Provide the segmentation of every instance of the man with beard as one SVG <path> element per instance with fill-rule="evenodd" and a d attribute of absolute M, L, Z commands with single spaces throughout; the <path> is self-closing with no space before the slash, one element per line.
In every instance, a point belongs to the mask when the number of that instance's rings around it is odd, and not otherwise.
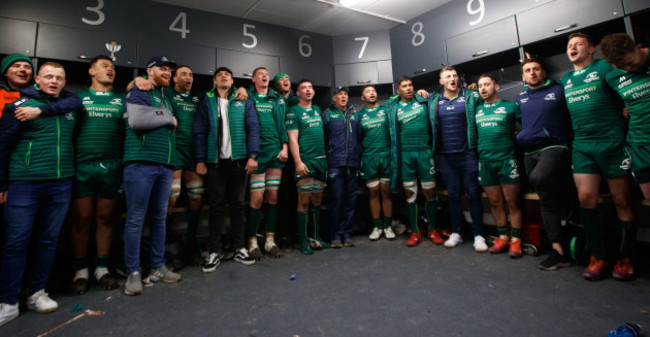
<path fill-rule="evenodd" d="M 129 126 L 127 117 L 124 150 L 124 182 L 127 210 L 127 216 L 124 235 L 126 269 L 128 276 L 124 291 L 126 295 L 140 295 L 143 291 L 140 266 L 140 241 L 147 212 L 149 217 L 151 248 L 150 252 L 152 269 L 148 277 L 148 281 L 174 283 L 180 281 L 182 277 L 166 268 L 164 255 L 167 207 L 169 201 L 173 176 L 173 155 L 175 139 L 176 118 L 171 125 L 166 125 L 149 130 L 136 132 Z M 131 88 L 125 102 L 137 105 L 171 108 L 169 101 L 163 97 L 163 88 L 170 85 L 171 69 L 177 65 L 162 55 L 150 59 L 147 64 L 147 79 L 155 88 L 150 91 L 143 91 L 136 87 Z"/>
<path fill-rule="evenodd" d="M 392 213 L 392 201 L 390 191 L 391 168 L 390 161 L 390 136 L 388 128 L 388 109 L 377 102 L 377 95 L 376 88 L 372 85 L 367 85 L 362 88 L 361 100 L 365 103 L 365 108 L 357 113 L 358 135 L 361 141 L 361 176 L 365 181 L 369 191 L 369 206 L 373 224 L 373 229 L 368 238 L 372 241 L 378 240 L 383 234 L 386 239 L 393 240 L 396 236 L 391 227 Z M 382 208 L 384 216 L 381 218 Z"/>
<path fill-rule="evenodd" d="M 491 206 L 491 211 L 495 221 L 499 237 L 494 240 L 494 244 L 488 249 L 494 255 L 508 250 L 510 258 L 520 258 L 522 254 L 521 248 L 522 212 L 520 206 L 520 187 L 518 165 L 515 155 L 515 147 L 514 136 L 516 131 L 515 126 L 519 111 L 516 103 L 501 100 L 497 92 L 499 88 L 495 77 L 489 74 L 479 76 L 478 89 L 484 104 L 477 106 L 474 123 L 470 126 L 476 130 L 471 133 L 476 136 L 476 140 L 470 139 L 470 143 L 476 143 L 479 157 L 479 170 L 478 174 L 479 184 L 484 188 Z M 508 234 L 507 215 L 505 210 L 504 199 L 509 209 L 511 228 Z"/>

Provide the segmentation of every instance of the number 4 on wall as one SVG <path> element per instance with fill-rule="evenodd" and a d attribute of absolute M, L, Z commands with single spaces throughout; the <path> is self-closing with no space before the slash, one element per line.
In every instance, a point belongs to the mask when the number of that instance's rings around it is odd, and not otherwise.
<path fill-rule="evenodd" d="M 168 30 L 181 33 L 182 40 L 183 39 L 185 39 L 190 32 L 191 31 L 187 29 L 187 14 L 184 12 L 180 12 L 178 15 L 170 25 Z"/>

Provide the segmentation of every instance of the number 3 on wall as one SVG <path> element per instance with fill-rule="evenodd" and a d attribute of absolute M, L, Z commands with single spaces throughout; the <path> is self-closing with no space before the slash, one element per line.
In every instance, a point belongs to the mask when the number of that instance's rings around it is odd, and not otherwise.
<path fill-rule="evenodd" d="M 96 20 L 91 20 L 87 19 L 84 17 L 81 19 L 83 23 L 90 25 L 100 25 L 104 22 L 105 18 L 105 17 L 104 13 L 100 10 L 102 9 L 104 5 L 104 1 L 102 0 L 97 0 L 97 6 L 93 7 L 87 6 L 86 10 L 94 13 L 98 16 Z"/>

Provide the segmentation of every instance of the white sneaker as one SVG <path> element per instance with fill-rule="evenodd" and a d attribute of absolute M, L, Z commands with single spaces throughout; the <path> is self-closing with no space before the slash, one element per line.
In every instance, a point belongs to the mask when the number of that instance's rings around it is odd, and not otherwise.
<path fill-rule="evenodd" d="M 383 230 L 377 227 L 376 227 L 374 228 L 373 228 L 372 232 L 369 236 L 369 239 L 372 241 L 378 240 L 381 236 L 383 232 Z"/>
<path fill-rule="evenodd" d="M 396 235 L 393 231 L 391 227 L 387 227 L 389 228 L 384 229 L 384 237 L 389 240 L 394 240 L 396 237 Z"/>
<path fill-rule="evenodd" d="M 58 309 L 58 303 L 50 298 L 43 288 L 32 295 L 27 299 L 27 306 L 29 310 L 35 311 L 41 313 L 47 313 L 55 311 Z"/>
<path fill-rule="evenodd" d="M 18 303 L 12 305 L 4 303 L 0 303 L 0 326 L 2 326 L 9 322 L 18 317 L 19 313 L 19 310 Z"/>
<path fill-rule="evenodd" d="M 457 233 L 452 233 L 449 237 L 444 243 L 444 246 L 448 248 L 452 248 L 462 244 L 463 241 L 461 235 Z"/>
<path fill-rule="evenodd" d="M 476 252 L 481 253 L 486 252 L 488 249 L 488 247 L 486 243 L 484 238 L 480 235 L 476 235 L 474 241 L 473 246 Z"/>

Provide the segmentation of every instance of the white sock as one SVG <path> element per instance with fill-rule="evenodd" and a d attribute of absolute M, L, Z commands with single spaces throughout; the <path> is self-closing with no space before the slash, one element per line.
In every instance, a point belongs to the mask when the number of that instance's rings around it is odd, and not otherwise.
<path fill-rule="evenodd" d="M 257 238 L 256 237 L 254 238 L 249 238 L 249 251 L 254 250 L 252 249 L 258 248 Z"/>
<path fill-rule="evenodd" d="M 73 281 L 79 279 L 88 279 L 89 275 L 89 271 L 88 268 L 82 268 L 84 269 L 77 270 L 73 279 Z"/>
<path fill-rule="evenodd" d="M 94 276 L 97 281 L 99 281 L 104 275 L 109 274 L 108 268 L 104 267 L 97 267 L 94 272 Z"/>

